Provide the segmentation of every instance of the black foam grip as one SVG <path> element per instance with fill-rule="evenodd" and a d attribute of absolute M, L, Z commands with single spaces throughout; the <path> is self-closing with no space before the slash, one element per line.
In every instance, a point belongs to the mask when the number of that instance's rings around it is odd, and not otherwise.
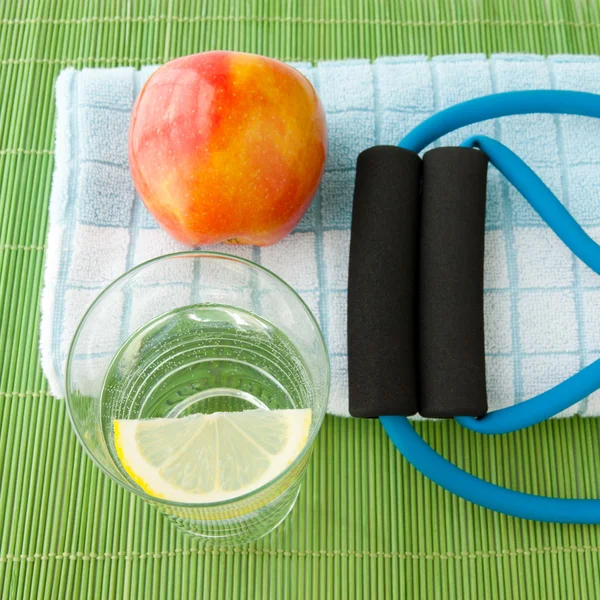
<path fill-rule="evenodd" d="M 351 416 L 372 418 L 382 415 L 411 415 L 418 411 L 416 371 L 416 271 L 421 159 L 417 154 L 394 146 L 376 146 L 362 152 L 358 157 L 353 207 L 348 290 L 348 342 L 349 408 Z"/>
<path fill-rule="evenodd" d="M 463 415 L 482 416 L 487 410 L 484 343 L 483 292 L 484 239 L 487 157 L 481 152 L 471 148 L 450 147 L 431 150 L 424 155 L 419 270 L 419 342 L 420 414 L 425 417 L 443 418 Z"/>

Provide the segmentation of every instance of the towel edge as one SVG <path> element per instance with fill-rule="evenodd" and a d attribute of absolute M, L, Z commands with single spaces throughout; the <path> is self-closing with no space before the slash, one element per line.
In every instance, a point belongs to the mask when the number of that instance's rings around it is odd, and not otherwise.
<path fill-rule="evenodd" d="M 63 220 L 68 199 L 67 189 L 70 166 L 69 161 L 61 159 L 70 155 L 69 149 L 71 137 L 69 112 L 71 83 L 77 72 L 72 68 L 62 70 L 55 83 L 55 104 L 57 108 L 55 131 L 54 168 L 50 198 L 49 228 L 47 238 L 47 247 L 45 257 L 43 290 L 41 300 L 40 349 L 42 371 L 48 381 L 52 397 L 64 398 L 64 387 L 54 365 L 52 346 L 54 329 L 52 325 L 56 299 L 56 286 L 60 270 L 61 247 L 64 229 Z"/>

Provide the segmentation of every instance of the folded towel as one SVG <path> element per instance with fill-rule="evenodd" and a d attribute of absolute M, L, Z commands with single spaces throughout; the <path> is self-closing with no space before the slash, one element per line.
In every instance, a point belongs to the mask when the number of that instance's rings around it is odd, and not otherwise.
<path fill-rule="evenodd" d="M 442 108 L 470 98 L 501 91 L 540 88 L 572 89 L 600 93 L 600 57 L 497 55 L 488 60 L 482 54 L 457 56 L 380 58 L 372 64 L 362 59 L 294 65 L 315 84 L 327 112 L 329 151 L 321 188 L 306 216 L 291 235 L 275 246 L 265 248 L 222 246 L 215 249 L 247 257 L 276 272 L 299 291 L 322 324 L 332 361 L 332 386 L 329 413 L 348 416 L 346 325 L 347 267 L 355 160 L 359 151 L 377 143 L 394 144 L 423 119 Z M 55 168 L 50 210 L 50 226 L 42 307 L 41 344 L 43 367 L 53 394 L 62 397 L 65 360 L 70 340 L 86 308 L 107 284 L 138 262 L 183 248 L 164 234 L 136 196 L 127 165 L 127 130 L 133 101 L 155 66 L 137 71 L 127 68 L 62 71 L 56 86 L 57 118 Z M 485 300 L 486 363 L 489 402 L 492 409 L 517 403 L 550 387 L 600 356 L 600 277 L 574 258 L 518 193 L 490 167 L 486 221 Z M 473 126 L 446 136 L 442 144 L 458 144 L 471 133 L 478 132 L 500 139 L 527 161 L 565 204 L 590 235 L 600 241 L 600 121 L 568 116 L 537 115 L 512 117 Z M 561 414 L 600 415 L 600 392 L 596 394 Z"/>

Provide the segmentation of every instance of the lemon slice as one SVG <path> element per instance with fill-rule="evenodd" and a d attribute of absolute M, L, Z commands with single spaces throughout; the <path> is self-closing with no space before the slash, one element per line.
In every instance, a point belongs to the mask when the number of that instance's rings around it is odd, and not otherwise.
<path fill-rule="evenodd" d="M 119 458 L 128 475 L 147 493 L 158 498 L 187 503 L 204 503 L 225 501 L 242 495 L 258 488 L 278 475 L 298 456 L 307 442 L 311 420 L 311 409 L 291 409 L 287 410 L 254 410 L 239 412 L 200 414 L 178 419 L 170 418 L 114 421 L 115 446 Z"/>

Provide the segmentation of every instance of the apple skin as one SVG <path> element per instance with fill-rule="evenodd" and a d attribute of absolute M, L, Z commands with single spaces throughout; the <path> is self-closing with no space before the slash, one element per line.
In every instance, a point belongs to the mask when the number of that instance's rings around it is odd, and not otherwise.
<path fill-rule="evenodd" d="M 171 236 L 189 247 L 223 242 L 264 246 L 275 243 L 287 235 L 301 219 L 316 193 L 324 167 L 327 147 L 327 132 L 323 108 L 312 84 L 295 69 L 277 60 L 252 54 L 224 51 L 211 51 L 175 59 L 159 68 L 147 81 L 134 106 L 129 135 L 129 162 L 135 186 L 148 210 Z"/>

